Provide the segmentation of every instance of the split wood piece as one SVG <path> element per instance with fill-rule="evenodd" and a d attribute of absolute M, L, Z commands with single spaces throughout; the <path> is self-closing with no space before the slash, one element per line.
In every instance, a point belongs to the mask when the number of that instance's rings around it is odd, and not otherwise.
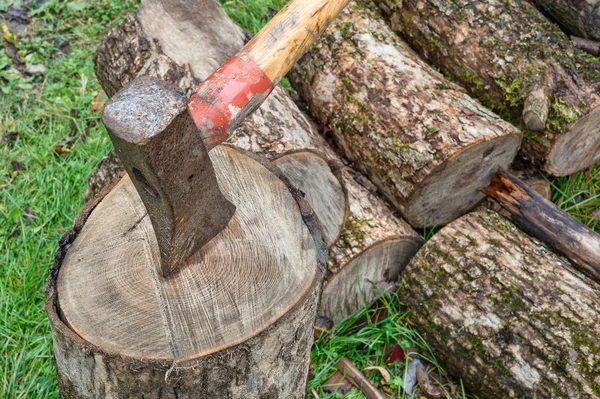
<path fill-rule="evenodd" d="M 221 146 L 210 152 L 221 190 L 238 209 L 228 226 L 189 260 L 185 267 L 165 278 L 155 271 L 159 258 L 157 242 L 145 207 L 127 175 L 107 194 L 88 209 L 75 230 L 62 244 L 48 282 L 47 308 L 53 331 L 56 364 L 62 397 L 101 398 L 155 397 L 159 391 L 166 397 L 229 397 L 242 398 L 277 397 L 304 397 L 311 345 L 326 251 L 311 210 L 298 191 L 288 186 L 277 169 L 231 147 Z"/>
<path fill-rule="evenodd" d="M 546 200 L 551 201 L 552 192 L 552 188 L 549 182 L 542 174 L 537 171 L 526 170 L 513 170 L 510 172 L 520 179 L 528 186 L 535 191 Z M 506 218 L 510 218 L 510 213 L 491 197 L 489 195 L 479 206 L 474 209 L 476 211 L 491 210 Z"/>
<path fill-rule="evenodd" d="M 550 246 L 555 251 L 566 256 L 582 271 L 600 283 L 600 235 L 572 217 L 545 198 L 519 179 L 504 170 L 500 169 L 492 178 L 489 186 L 482 191 L 501 205 L 509 212 L 511 220 L 525 232 Z"/>
<path fill-rule="evenodd" d="M 408 224 L 396 216 L 374 192 L 374 187 L 364 177 L 347 166 L 337 167 L 343 163 L 318 133 L 316 127 L 295 104 L 284 89 L 278 85 L 266 102 L 239 127 L 227 142 L 271 159 L 291 151 L 306 150 L 322 154 L 333 171 L 324 171 L 336 175 L 347 195 L 346 216 L 340 228 L 339 219 L 320 216 L 330 248 L 328 260 L 328 283 L 325 287 L 319 313 L 338 321 L 363 307 L 365 297 L 372 288 L 369 280 L 376 283 L 383 280 L 393 282 L 422 244 L 422 240 Z M 99 80 L 109 95 L 119 90 L 138 75 L 147 73 L 170 82 L 186 93 L 210 72 L 205 64 L 218 65 L 228 59 L 228 54 L 192 60 L 184 57 L 190 47 L 202 43 L 200 50 L 208 55 L 215 54 L 213 48 L 232 48 L 231 53 L 243 45 L 241 30 L 232 24 L 225 14 L 204 8 L 203 2 L 192 3 L 176 1 L 145 0 L 136 17 L 128 17 L 104 37 L 95 56 L 96 69 Z M 221 36 L 204 37 L 202 32 L 209 29 L 204 25 L 229 26 L 228 30 L 220 30 Z M 156 68 L 154 60 L 159 60 L 170 68 Z M 121 68 L 122 59 L 128 60 L 127 69 Z M 184 80 L 177 70 L 189 72 Z M 318 213 L 321 206 L 313 201 L 312 205 Z M 187 18 L 187 15 L 204 15 L 204 18 Z M 309 202 L 313 195 L 307 195 Z M 341 229 L 339 234 L 332 233 Z"/>
<path fill-rule="evenodd" d="M 390 30 L 379 16 L 358 3 L 351 3 L 315 47 L 292 69 L 291 80 L 297 90 L 309 104 L 311 111 L 320 122 L 330 127 L 339 146 L 360 171 L 366 174 L 412 226 L 419 228 L 444 224 L 467 212 L 484 198 L 477 189 L 485 185 L 498 166 L 509 166 L 518 150 L 521 138 L 518 130 L 478 104 L 461 89 L 448 81 L 426 64 Z"/>
<path fill-rule="evenodd" d="M 586 38 L 600 40 L 600 2 L 596 0 L 577 1 L 573 0 L 530 0 L 541 10 L 555 20 L 564 30 L 576 35 Z"/>
<path fill-rule="evenodd" d="M 376 0 L 395 32 L 399 33 L 421 56 L 466 88 L 486 106 L 525 130 L 521 156 L 547 173 L 558 176 L 569 175 L 594 165 L 600 158 L 600 95 L 598 91 L 598 76 L 590 66 L 591 62 L 579 56 L 568 37 L 554 24 L 550 22 L 527 0 L 474 2 L 467 0 L 449 2 L 441 0 Z"/>
<path fill-rule="evenodd" d="M 341 357 L 336 364 L 336 368 L 341 372 L 344 377 L 349 380 L 352 384 L 363 392 L 368 399 L 384 399 L 386 398 L 356 367 L 350 360 L 345 357 Z"/>
<path fill-rule="evenodd" d="M 520 398 L 527 399 L 600 398 L 600 380 L 598 372 L 600 361 L 600 285 L 572 268 L 568 262 L 526 235 L 510 222 L 494 213 L 470 213 L 445 227 L 425 244 L 403 273 L 399 295 L 409 309 L 408 320 L 423 336 L 441 364 L 450 374 L 460 376 L 469 390 L 482 398 Z"/>

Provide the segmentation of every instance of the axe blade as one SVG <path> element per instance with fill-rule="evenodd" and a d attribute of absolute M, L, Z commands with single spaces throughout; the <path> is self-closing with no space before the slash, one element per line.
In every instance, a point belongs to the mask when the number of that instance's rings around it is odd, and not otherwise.
<path fill-rule="evenodd" d="M 134 184 L 146 208 L 156 234 L 161 258 L 161 274 L 166 277 L 221 231 L 227 224 L 235 212 L 235 207 L 221 193 L 203 138 L 188 111 L 187 98 L 168 84 L 153 78 L 143 77 L 135 80 L 126 88 L 115 95 L 104 109 L 102 118 L 117 152 Z"/>

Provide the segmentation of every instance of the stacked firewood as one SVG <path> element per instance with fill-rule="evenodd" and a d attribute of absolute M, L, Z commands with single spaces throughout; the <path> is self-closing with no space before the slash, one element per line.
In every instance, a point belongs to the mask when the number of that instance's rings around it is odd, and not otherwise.
<path fill-rule="evenodd" d="M 376 0 L 370 3 L 351 3 L 288 76 L 317 123 L 313 122 L 281 86 L 235 133 L 228 143 L 269 158 L 304 195 L 316 214 L 329 250 L 328 270 L 319 312 L 337 322 L 382 293 L 377 288 L 399 280 L 400 294 L 411 313 L 410 320 L 422 331 L 441 361 L 481 398 L 600 398 L 600 237 L 561 211 L 521 181 L 498 169 L 509 168 L 516 156 L 550 175 L 568 175 L 594 165 L 600 158 L 600 75 L 557 25 L 536 9 L 536 5 L 571 33 L 588 39 L 600 39 L 600 6 L 567 1 Z M 244 44 L 244 33 L 228 19 L 215 3 L 203 5 L 202 18 L 190 19 L 176 0 L 147 0 L 135 17 L 129 17 L 106 35 L 95 56 L 97 76 L 109 96 L 140 75 L 163 78 L 187 93 Z M 502 206 L 511 221 L 491 211 L 471 212 L 487 195 Z M 425 244 L 414 229 L 446 226 Z M 188 49 L 200 47 L 203 57 L 191 57 Z M 92 179 L 95 188 L 105 173 L 100 171 Z"/>

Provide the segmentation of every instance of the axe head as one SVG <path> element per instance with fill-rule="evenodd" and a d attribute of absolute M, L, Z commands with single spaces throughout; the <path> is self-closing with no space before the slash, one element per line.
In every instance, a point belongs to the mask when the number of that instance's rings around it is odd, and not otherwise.
<path fill-rule="evenodd" d="M 188 111 L 186 96 L 166 83 L 153 78 L 143 77 L 135 80 L 127 87 L 116 94 L 106 106 L 103 112 L 102 120 L 107 129 L 118 155 L 132 180 L 146 208 L 155 231 L 160 251 L 162 276 L 167 276 L 221 231 L 228 224 L 236 209 L 221 193 L 203 138 Z"/>

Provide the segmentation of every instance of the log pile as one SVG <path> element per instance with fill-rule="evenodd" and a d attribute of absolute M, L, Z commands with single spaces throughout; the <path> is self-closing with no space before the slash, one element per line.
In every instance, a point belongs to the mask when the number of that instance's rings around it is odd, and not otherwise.
<path fill-rule="evenodd" d="M 398 275 L 421 245 L 422 240 L 408 224 L 396 216 L 384 202 L 373 192 L 372 185 L 361 175 L 343 164 L 333 150 L 318 133 L 316 127 L 299 109 L 284 89 L 278 86 L 264 104 L 238 128 L 228 143 L 271 159 L 279 158 L 274 162 L 282 167 L 286 160 L 289 167 L 283 169 L 294 184 L 307 192 L 307 198 L 321 223 L 329 250 L 328 269 L 320 313 L 338 321 L 364 306 L 365 293 L 372 289 L 369 282 L 394 281 Z M 95 58 L 96 71 L 101 84 L 108 95 L 112 95 L 137 76 L 147 74 L 170 82 L 188 94 L 192 87 L 210 74 L 211 68 L 223 62 L 244 43 L 242 31 L 229 20 L 220 7 L 203 9 L 203 1 L 201 6 L 174 1 L 148 0 L 134 17 L 130 16 L 107 34 L 98 48 Z M 189 59 L 185 50 L 202 42 L 201 52 L 207 57 Z M 218 34 L 206 35 L 207 26 L 219 26 Z M 304 161 L 308 166 L 294 172 L 293 165 Z M 325 183 L 332 196 L 325 195 L 318 181 Z M 186 18 L 200 12 L 204 18 Z M 207 15 L 212 15 L 209 25 L 204 23 Z M 311 168 L 321 176 L 310 175 Z"/>
<path fill-rule="evenodd" d="M 587 63 L 582 64 L 568 37 L 554 24 L 550 22 L 527 0 L 474 2 L 467 0 L 449 2 L 438 0 L 376 0 L 395 32 L 399 33 L 420 55 L 465 87 L 485 105 L 516 125 L 523 127 L 525 133 L 521 155 L 547 173 L 557 176 L 569 175 L 594 165 L 600 158 L 600 96 L 597 91 L 599 77 Z M 562 1 L 573 4 L 577 2 Z"/>
<path fill-rule="evenodd" d="M 293 69 L 290 81 L 308 103 L 313 114 L 320 122 L 330 127 L 340 150 L 353 162 L 359 170 L 367 175 L 413 227 L 443 225 L 473 208 L 483 197 L 477 189 L 486 185 L 497 167 L 510 165 L 520 145 L 520 132 L 474 101 L 460 88 L 446 79 L 426 64 L 386 26 L 384 21 L 374 12 L 357 3 L 351 3 L 334 24 L 336 29 L 329 29 L 318 43 Z"/>
<path fill-rule="evenodd" d="M 266 158 L 269 170 L 292 187 L 291 192 L 298 203 L 308 203 L 314 212 L 309 226 L 320 229 L 328 255 L 320 306 L 316 288 L 286 299 L 294 309 L 282 317 L 304 323 L 317 312 L 337 322 L 360 308 L 375 295 L 376 283 L 399 281 L 401 298 L 411 312 L 409 318 L 450 373 L 462 378 L 472 392 L 483 398 L 600 398 L 600 239 L 514 177 L 496 170 L 510 165 L 521 146 L 521 155 L 548 173 L 561 176 L 587 167 L 600 158 L 600 95 L 589 71 L 583 71 L 571 42 L 530 3 L 553 15 L 542 0 L 499 1 L 375 0 L 376 5 L 353 2 L 293 70 L 289 77 L 321 127 L 317 126 L 301 111 L 281 85 L 235 132 L 226 146 L 217 147 L 216 155 L 242 149 Z M 79 260 L 65 256 L 72 250 L 74 236 L 64 238 L 53 274 L 65 265 L 76 278 L 58 277 L 48 287 L 48 309 L 58 351 L 57 364 L 74 375 L 77 370 L 105 367 L 109 374 L 99 380 L 81 379 L 85 389 L 110 391 L 119 374 L 127 375 L 126 384 L 140 384 L 140 394 L 175 386 L 167 398 L 199 387 L 217 396 L 241 394 L 233 386 L 213 387 L 218 372 L 245 376 L 254 367 L 265 380 L 291 382 L 287 388 L 276 382 L 246 395 L 288 397 L 303 393 L 303 373 L 285 372 L 286 360 L 267 349 L 283 345 L 295 354 L 307 352 L 307 333 L 282 322 L 243 342 L 259 357 L 241 354 L 243 346 L 208 354 L 224 342 L 206 343 L 204 338 L 168 350 L 181 352 L 177 367 L 161 358 L 167 351 L 163 341 L 140 363 L 138 353 L 127 364 L 128 371 L 117 370 L 110 352 L 97 351 L 90 341 L 136 349 L 131 337 L 111 337 L 110 326 L 124 321 L 93 325 L 94 315 L 80 314 L 70 304 L 71 296 L 57 297 L 57 289 L 66 292 L 76 285 L 94 285 L 77 267 Z M 130 16 L 105 36 L 95 55 L 96 74 L 109 97 L 136 77 L 146 75 L 161 78 L 187 93 L 242 46 L 246 37 L 214 1 L 145 0 L 136 17 Z M 83 237 L 101 236 L 110 218 L 87 220 L 94 208 L 110 215 L 110 206 L 125 205 L 139 213 L 126 176 L 120 181 L 119 201 L 100 194 L 90 204 L 76 230 L 97 229 Z M 110 157 L 90 180 L 90 197 L 122 169 Z M 487 196 L 516 226 L 496 213 L 482 210 L 463 216 Z M 447 225 L 425 244 L 413 228 Z M 142 234 L 148 223 L 128 218 L 135 234 Z M 221 331 L 215 335 L 229 342 L 247 338 Z M 127 289 L 125 301 L 135 304 L 136 292 Z M 549 186 L 544 179 L 538 189 L 549 199 Z M 562 23 L 575 26 L 572 17 L 565 13 Z M 74 325 L 87 327 L 85 332 L 73 334 Z M 243 358 L 243 364 L 232 366 L 230 358 Z M 555 3 L 576 7 L 585 7 L 565 0 Z M 276 289 L 271 293 L 260 291 L 268 299 L 281 292 Z M 330 133 L 331 144 L 318 131 Z M 278 365 L 272 369 L 264 368 L 267 361 Z M 80 242 L 77 250 L 89 256 Z M 140 380 L 150 381 L 147 392 Z M 449 80 L 425 61 L 442 70 Z M 121 306 L 116 313 L 127 316 Z"/>

